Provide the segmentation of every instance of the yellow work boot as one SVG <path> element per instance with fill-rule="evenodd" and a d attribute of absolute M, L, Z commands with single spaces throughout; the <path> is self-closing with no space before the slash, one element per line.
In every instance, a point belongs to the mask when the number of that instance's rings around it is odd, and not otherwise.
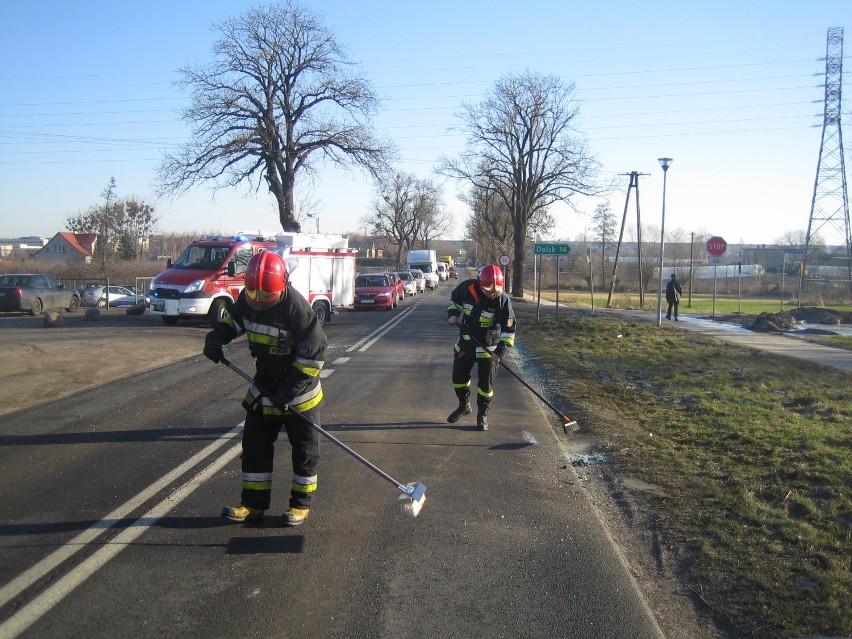
<path fill-rule="evenodd" d="M 283 515 L 283 522 L 286 527 L 294 527 L 303 523 L 308 517 L 310 510 L 306 508 L 304 509 L 290 507 Z"/>
<path fill-rule="evenodd" d="M 225 507 L 222 512 L 222 516 L 227 519 L 236 522 L 257 522 L 261 520 L 264 514 L 265 510 L 261 509 L 255 509 L 241 505 L 236 507 Z"/>

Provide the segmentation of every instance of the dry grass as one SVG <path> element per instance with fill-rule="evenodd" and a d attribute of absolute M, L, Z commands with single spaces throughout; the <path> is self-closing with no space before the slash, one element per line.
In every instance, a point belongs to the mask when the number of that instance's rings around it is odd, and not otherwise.
<path fill-rule="evenodd" d="M 525 344 L 534 365 L 542 369 L 556 392 L 552 400 L 569 414 L 589 415 L 583 421 L 616 474 L 638 478 L 662 488 L 661 495 L 644 495 L 644 507 L 655 511 L 659 535 L 681 562 L 682 580 L 712 608 L 715 619 L 735 637 L 852 636 L 850 561 L 852 549 L 852 374 L 788 361 L 681 331 L 660 331 L 656 326 L 566 310 L 557 323 L 551 315 L 535 324 L 535 313 L 519 311 Z"/>

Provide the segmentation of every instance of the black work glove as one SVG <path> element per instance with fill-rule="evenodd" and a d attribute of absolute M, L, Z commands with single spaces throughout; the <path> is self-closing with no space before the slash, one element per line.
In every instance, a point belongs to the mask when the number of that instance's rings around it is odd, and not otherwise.
<path fill-rule="evenodd" d="M 278 408 L 286 411 L 289 407 L 290 402 L 294 399 L 292 388 L 281 388 L 276 392 L 272 398 L 273 404 Z"/>
<path fill-rule="evenodd" d="M 505 356 L 505 348 L 503 344 L 499 344 L 493 352 L 493 356 L 499 364 Z"/>
<path fill-rule="evenodd" d="M 224 357 L 222 336 L 219 332 L 214 330 L 208 333 L 205 339 L 205 345 L 202 353 L 209 359 L 215 363 L 219 363 Z"/>

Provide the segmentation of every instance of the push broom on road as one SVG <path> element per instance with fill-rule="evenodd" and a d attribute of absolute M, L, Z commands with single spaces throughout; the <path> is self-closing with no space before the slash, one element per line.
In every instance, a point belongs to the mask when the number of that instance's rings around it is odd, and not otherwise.
<path fill-rule="evenodd" d="M 391 484 L 403 494 L 399 497 L 401 501 L 400 508 L 402 515 L 409 518 L 416 518 L 420 512 L 425 501 L 427 487 L 422 482 L 414 482 L 407 484 L 402 484 L 342 442 L 320 426 L 297 411 L 291 410 L 290 412 L 298 416 L 303 420 L 313 429 L 359 461 Z M 265 396 L 271 399 L 273 395 L 264 389 L 258 386 L 252 377 L 232 363 L 226 358 L 222 357 L 220 362 L 254 385 Z"/>

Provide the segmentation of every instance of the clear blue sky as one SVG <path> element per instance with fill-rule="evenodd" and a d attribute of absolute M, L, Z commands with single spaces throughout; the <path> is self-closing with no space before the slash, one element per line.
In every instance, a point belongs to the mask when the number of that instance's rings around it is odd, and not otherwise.
<path fill-rule="evenodd" d="M 770 243 L 785 232 L 807 228 L 820 145 L 826 30 L 845 26 L 845 96 L 850 95 L 848 54 L 852 49 L 852 9 L 842 0 L 675 2 L 491 2 L 326 1 L 306 3 L 319 12 L 385 101 L 375 125 L 397 141 L 402 154 L 398 169 L 429 178 L 440 154 L 457 154 L 465 140 L 452 130 L 463 102 L 478 103 L 501 75 L 526 69 L 555 74 L 574 83 L 581 108 L 578 126 L 609 177 L 639 170 L 642 223 L 659 227 L 663 178 L 657 157 L 674 158 L 667 180 L 666 229 L 722 235 L 728 242 Z M 179 67 L 211 60 L 212 24 L 256 4 L 239 0 L 151 0 L 139 3 L 91 0 L 79 3 L 0 1 L 0 237 L 55 234 L 67 217 L 98 203 L 110 177 L 115 177 L 119 196 L 134 196 L 156 206 L 162 231 L 279 230 L 276 208 L 268 193 L 218 192 L 200 186 L 175 201 L 155 201 L 151 182 L 163 151 L 186 139 L 188 132 L 174 111 L 189 101 L 174 85 Z M 374 191 L 368 177 L 356 171 L 350 174 L 323 169 L 312 189 L 322 233 L 363 232 L 359 221 L 367 211 Z M 598 201 L 578 201 L 581 214 L 561 208 L 553 239 L 572 240 L 583 232 Z M 459 217 L 455 237 L 460 237 L 465 207 L 455 197 L 461 186 L 447 182 L 445 203 Z M 620 223 L 628 182 L 608 199 Z M 846 98 L 842 117 L 848 132 L 852 117 Z M 635 229 L 635 203 L 631 199 L 627 227 Z M 825 239 L 838 244 L 843 239 L 826 228 Z"/>

